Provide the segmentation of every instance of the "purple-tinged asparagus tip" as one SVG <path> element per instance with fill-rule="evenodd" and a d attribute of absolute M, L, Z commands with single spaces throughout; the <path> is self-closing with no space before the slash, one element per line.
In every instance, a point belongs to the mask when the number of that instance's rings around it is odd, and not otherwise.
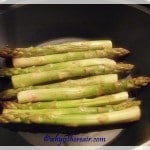
<path fill-rule="evenodd" d="M 117 70 L 120 70 L 124 72 L 129 73 L 134 67 L 134 65 L 132 64 L 118 63 L 117 66 Z"/>
<path fill-rule="evenodd" d="M 129 50 L 122 48 L 113 48 L 113 49 L 116 55 L 117 54 L 119 56 L 123 56 L 129 54 L 131 52 Z"/>
<path fill-rule="evenodd" d="M 150 82 L 150 77 L 149 77 L 139 76 L 141 77 L 133 78 L 133 80 L 134 84 L 138 87 L 145 86 L 149 84 Z"/>
<path fill-rule="evenodd" d="M 12 54 L 11 54 L 13 50 L 13 48 L 4 47 L 4 48 L 0 50 L 0 57 L 12 57 Z"/>

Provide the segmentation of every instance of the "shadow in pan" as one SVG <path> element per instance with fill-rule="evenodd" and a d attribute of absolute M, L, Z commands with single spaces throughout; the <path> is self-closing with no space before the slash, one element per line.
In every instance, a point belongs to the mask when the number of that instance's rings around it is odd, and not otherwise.
<path fill-rule="evenodd" d="M 113 129 L 126 128 L 130 125 L 134 125 L 136 122 L 132 123 L 122 124 L 111 125 L 103 126 L 105 125 L 99 126 L 91 126 L 75 127 L 68 127 L 57 125 L 47 125 L 31 124 L 12 124 L 14 123 L 8 124 L 1 124 L 0 126 L 2 127 L 10 130 L 16 132 L 22 131 L 23 132 L 40 133 L 56 133 L 71 134 L 75 134 L 91 132 L 102 131 L 109 130 Z"/>

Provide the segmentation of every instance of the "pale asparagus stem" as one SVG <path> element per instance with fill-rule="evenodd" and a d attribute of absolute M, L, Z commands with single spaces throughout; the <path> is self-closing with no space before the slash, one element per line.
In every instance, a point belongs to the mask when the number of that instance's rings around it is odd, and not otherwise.
<path fill-rule="evenodd" d="M 22 104 L 11 101 L 5 101 L 2 103 L 2 107 L 8 109 L 41 109 L 60 108 L 82 107 L 86 107 L 103 106 L 108 105 L 117 104 L 121 102 L 126 101 L 129 97 L 127 92 L 120 92 L 120 93 L 109 95 L 98 97 L 90 99 L 86 99 L 72 100 L 57 101 L 47 102 L 42 102 L 30 103 Z"/>
<path fill-rule="evenodd" d="M 126 55 L 130 52 L 129 51 L 123 48 L 112 48 L 114 49 L 97 50 L 86 51 L 80 52 L 71 52 L 59 54 L 48 55 L 35 57 L 27 57 L 17 58 L 13 58 L 12 61 L 14 67 L 18 67 L 22 68 L 26 67 L 44 65 L 53 63 L 57 63 L 76 60 L 84 59 L 95 58 L 115 58 Z"/>
<path fill-rule="evenodd" d="M 106 105 L 102 107 L 84 107 L 84 106 L 72 108 L 68 108 L 54 109 L 41 109 L 37 111 L 35 108 L 34 110 L 28 109 L 23 110 L 21 109 L 5 109 L 4 107 L 2 114 L 2 115 L 5 114 L 9 114 L 13 115 L 17 114 L 21 115 L 22 114 L 32 115 L 36 114 L 36 115 L 40 114 L 41 116 L 41 114 L 46 115 L 44 114 L 55 115 L 72 114 L 80 114 L 99 113 L 110 112 L 122 110 L 133 106 L 138 106 L 142 103 L 139 101 L 132 101 L 128 100 L 126 101 L 116 105 Z"/>
<path fill-rule="evenodd" d="M 10 76 L 14 75 L 30 73 L 34 72 L 38 73 L 46 71 L 51 71 L 60 69 L 64 69 L 78 67 L 83 67 L 95 65 L 107 64 L 108 65 L 116 65 L 116 62 L 113 60 L 105 58 L 91 58 L 93 59 L 88 59 L 72 61 L 64 62 L 60 63 L 50 64 L 42 66 L 34 66 L 22 69 L 20 68 L 4 68 L 0 69 L 0 76 Z"/>
<path fill-rule="evenodd" d="M 104 125 L 109 124 L 124 123 L 131 122 L 139 120 L 141 116 L 141 111 L 139 107 L 138 106 L 134 106 L 123 110 L 106 113 L 99 114 L 95 114 L 79 115 L 68 115 L 60 116 L 62 115 L 57 116 L 41 115 L 37 115 L 29 117 L 29 120 L 34 123 L 53 124 L 57 124 L 61 125 L 77 127 L 78 126 L 96 125 Z"/>
<path fill-rule="evenodd" d="M 17 98 L 19 103 L 25 103 L 32 102 L 45 101 L 70 100 L 85 98 L 89 98 L 91 97 L 105 95 L 127 90 L 132 89 L 138 88 L 142 86 L 146 86 L 150 81 L 150 78 L 148 77 L 137 77 L 139 78 L 127 79 L 121 80 L 115 83 L 103 83 L 99 85 L 93 85 L 74 87 L 66 88 L 59 87 L 61 88 L 42 89 L 38 89 L 32 90 L 22 91 L 18 93 Z"/>
<path fill-rule="evenodd" d="M 94 50 L 99 50 L 108 49 L 112 48 L 112 42 L 109 40 L 99 40 L 95 41 L 89 41 L 73 42 L 63 43 L 65 44 L 49 45 L 51 44 L 44 46 L 40 47 L 36 47 L 20 48 L 7 48 L 7 47 L 0 51 L 0 56 L 3 57 L 26 57 L 41 56 L 54 54 L 58 53 L 73 52 L 83 51 Z"/>
<path fill-rule="evenodd" d="M 80 86 L 93 84 L 108 83 L 117 82 L 118 80 L 118 75 L 116 74 L 110 74 L 106 75 L 103 75 L 93 76 L 85 78 L 78 79 L 74 80 L 67 80 L 63 82 L 61 82 L 50 84 L 38 86 L 33 86 L 21 88 L 13 89 L 8 89 L 1 92 L 0 93 L 0 99 L 7 100 L 13 98 L 15 98 L 18 92 L 27 90 L 36 89 L 41 89 L 57 87 L 67 87 Z"/>
<path fill-rule="evenodd" d="M 12 83 L 14 88 L 26 87 L 30 86 L 44 83 L 59 80 L 65 79 L 69 79 L 75 77 L 83 77 L 95 75 L 101 75 L 113 73 L 127 73 L 131 71 L 133 67 L 133 65 L 129 64 L 115 64 L 117 65 L 111 64 L 113 65 L 107 64 L 107 62 L 106 60 L 106 64 L 97 65 L 84 67 L 80 67 L 65 69 L 56 70 L 52 71 L 48 71 L 37 73 L 36 72 L 32 73 L 17 75 L 11 77 Z"/>
<path fill-rule="evenodd" d="M 87 114 L 72 114 L 60 115 L 42 114 L 38 114 L 28 115 L 27 113 L 21 114 L 5 114 L 0 117 L 3 118 L 9 122 L 22 123 L 27 123 L 46 124 L 60 125 L 76 127 L 80 126 L 97 125 L 103 125 L 120 123 L 124 123 L 136 121 L 140 119 L 141 115 L 141 111 L 139 107 L 140 106 L 132 106 L 134 107 L 129 107 L 129 108 L 117 111 L 109 112 L 105 113 Z M 1 122 L 2 120 L 2 119 L 0 120 Z"/>

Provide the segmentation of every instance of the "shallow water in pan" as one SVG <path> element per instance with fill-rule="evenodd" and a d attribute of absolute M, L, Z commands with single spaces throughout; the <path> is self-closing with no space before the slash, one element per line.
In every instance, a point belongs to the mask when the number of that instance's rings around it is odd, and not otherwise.
<path fill-rule="evenodd" d="M 67 136 L 68 134 L 73 137 L 78 138 L 86 138 L 88 137 L 93 139 L 96 138 L 98 139 L 94 142 L 73 142 L 65 141 L 60 144 L 63 145 L 75 145 L 79 146 L 82 145 L 86 146 L 91 145 L 95 146 L 98 145 L 105 145 L 109 143 L 119 135 L 123 130 L 123 126 L 113 127 L 96 127 L 77 128 L 77 129 L 63 127 L 47 126 L 43 126 L 44 129 L 45 127 L 45 130 L 41 132 L 35 129 L 34 133 L 30 132 L 24 132 L 22 131 L 18 133 L 25 139 L 25 140 L 33 145 L 57 145 L 60 143 L 58 142 L 45 142 L 44 139 L 45 136 L 48 135 L 51 137 L 57 137 L 56 139 L 62 138 Z M 75 38 L 60 38 L 62 39 L 58 39 L 46 42 L 38 46 L 41 46 L 49 44 L 55 44 L 67 42 L 83 40 L 85 39 Z M 46 130 L 47 127 L 48 130 Z M 42 128 L 42 126 L 40 127 Z M 104 138 L 106 139 L 103 139 Z"/>

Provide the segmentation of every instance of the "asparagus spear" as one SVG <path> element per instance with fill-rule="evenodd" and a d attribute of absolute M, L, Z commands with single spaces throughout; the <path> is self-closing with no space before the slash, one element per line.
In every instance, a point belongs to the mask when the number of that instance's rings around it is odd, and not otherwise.
<path fill-rule="evenodd" d="M 28 103 L 22 104 L 11 101 L 5 101 L 2 103 L 2 107 L 8 109 L 42 109 L 59 108 L 63 108 L 80 107 L 92 107 L 103 106 L 108 105 L 117 104 L 126 100 L 129 98 L 127 92 L 122 92 L 118 93 L 104 96 L 96 97 L 97 98 L 86 99 L 72 100 L 56 101 L 48 102 L 44 102 Z"/>
<path fill-rule="evenodd" d="M 35 66 L 44 65 L 52 63 L 56 63 L 70 61 L 82 59 L 95 58 L 114 58 L 122 56 L 128 54 L 129 52 L 128 50 L 121 48 L 114 48 L 112 49 L 98 50 L 78 52 L 70 52 L 61 54 L 45 55 L 46 56 L 31 57 L 13 58 L 12 60 L 14 68 L 15 67 L 19 67 L 23 68 L 26 67 Z"/>
<path fill-rule="evenodd" d="M 50 64 L 42 66 L 36 66 L 36 67 L 34 66 L 22 69 L 20 68 L 4 68 L 0 69 L 0 76 L 10 76 L 14 75 L 30 73 L 35 72 L 37 73 L 47 71 L 51 71 L 59 69 L 64 69 L 76 67 L 83 67 L 95 65 L 107 64 L 108 65 L 115 65 L 116 63 L 115 61 L 110 59 L 104 58 L 95 58 L 91 59 L 88 59 L 72 61 L 65 62 L 53 64 Z"/>
<path fill-rule="evenodd" d="M 74 42 L 62 43 L 64 44 L 50 45 L 51 44 L 44 46 L 40 47 L 36 47 L 20 48 L 7 48 L 7 47 L 0 51 L 0 56 L 3 57 L 26 57 L 41 56 L 54 54 L 58 53 L 71 52 L 83 51 L 92 50 L 99 50 L 103 49 L 112 48 L 112 42 L 109 40 L 99 40 L 95 41 L 88 41 Z"/>
<path fill-rule="evenodd" d="M 80 126 L 97 125 L 103 125 L 110 124 L 123 123 L 136 121 L 140 119 L 141 115 L 141 111 L 139 107 L 140 106 L 132 106 L 134 107 L 129 107 L 129 108 L 118 111 L 108 112 L 104 113 L 88 114 L 72 114 L 60 115 L 42 114 L 37 114 L 29 115 L 24 113 L 24 114 L 20 113 L 16 114 L 5 114 L 0 116 L 0 121 L 3 123 L 15 122 L 16 123 L 27 123 L 46 124 L 60 125 L 76 127 Z"/>
<path fill-rule="evenodd" d="M 67 100 L 71 100 L 85 98 L 89 98 L 91 97 L 114 93 L 127 90 L 130 89 L 139 88 L 139 87 L 147 85 L 150 81 L 150 78 L 148 77 L 137 77 L 139 78 L 127 79 L 121 80 L 115 83 L 103 83 L 99 85 L 92 85 L 75 87 L 67 88 L 60 88 L 42 89 L 38 89 L 32 90 L 22 91 L 17 94 L 18 102 L 21 103 L 35 102 L 40 101 Z"/>
<path fill-rule="evenodd" d="M 17 88 L 30 86 L 35 85 L 52 81 L 60 80 L 64 79 L 68 79 L 74 77 L 81 77 L 93 75 L 101 75 L 106 74 L 113 73 L 130 72 L 133 67 L 133 65 L 129 64 L 115 64 L 117 65 L 111 64 L 113 65 L 99 65 L 83 67 L 78 67 L 56 70 L 52 71 L 48 71 L 37 73 L 32 73 L 17 75 L 11 77 L 12 83 L 14 88 Z"/>
<path fill-rule="evenodd" d="M 2 115 L 5 114 L 20 114 L 18 115 L 23 114 L 31 115 L 36 114 L 44 114 L 42 115 L 46 114 L 55 115 L 72 114 L 83 114 L 96 113 L 100 113 L 116 111 L 122 110 L 133 106 L 139 106 L 141 103 L 141 101 L 132 101 L 128 100 L 126 101 L 116 105 L 108 105 L 101 107 L 84 107 L 84 106 L 72 108 L 68 108 L 54 109 L 42 109 L 38 110 L 38 111 L 34 109 L 35 110 L 27 109 L 24 110 L 20 109 L 5 109 L 4 107 L 2 114 Z"/>
<path fill-rule="evenodd" d="M 22 88 L 12 89 L 2 90 L 4 91 L 0 92 L 0 99 L 7 99 L 5 100 L 10 99 L 16 97 L 17 93 L 21 91 L 29 90 L 34 89 L 41 89 L 57 87 L 70 87 L 77 86 L 81 85 L 79 86 L 94 84 L 106 83 L 117 82 L 118 80 L 118 75 L 116 74 L 106 74 L 108 75 L 103 75 L 93 76 L 85 78 L 78 79 L 74 80 L 67 80 L 63 82 L 60 82 L 51 84 L 35 86 L 26 87 Z"/>

